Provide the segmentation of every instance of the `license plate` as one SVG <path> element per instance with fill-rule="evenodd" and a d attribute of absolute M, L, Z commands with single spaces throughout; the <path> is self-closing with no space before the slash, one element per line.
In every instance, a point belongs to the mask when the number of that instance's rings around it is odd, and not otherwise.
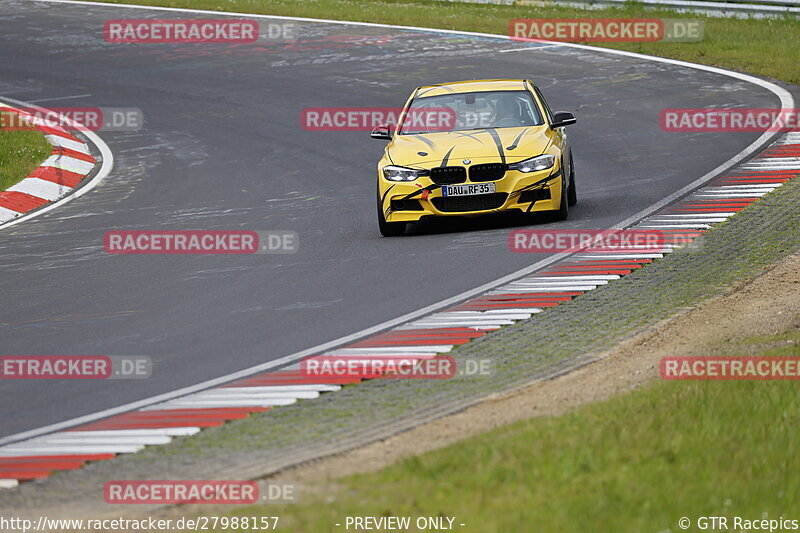
<path fill-rule="evenodd" d="M 496 189 L 496 183 L 482 183 L 480 184 L 466 184 L 442 186 L 442 194 L 444 197 L 477 195 L 495 193 Z"/>

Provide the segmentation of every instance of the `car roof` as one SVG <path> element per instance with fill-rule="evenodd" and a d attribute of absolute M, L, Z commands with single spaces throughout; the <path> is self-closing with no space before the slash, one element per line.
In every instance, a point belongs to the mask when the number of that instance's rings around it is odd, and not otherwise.
<path fill-rule="evenodd" d="M 490 91 L 517 91 L 526 89 L 525 80 L 519 79 L 494 79 L 490 80 L 471 80 L 432 85 L 420 87 L 417 91 L 415 97 L 421 97 L 436 96 L 438 95 Z"/>

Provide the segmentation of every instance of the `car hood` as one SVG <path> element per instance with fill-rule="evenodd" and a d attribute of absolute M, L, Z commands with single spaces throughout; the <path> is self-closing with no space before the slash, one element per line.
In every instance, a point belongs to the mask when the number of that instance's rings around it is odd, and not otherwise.
<path fill-rule="evenodd" d="M 405 135 L 395 135 L 387 149 L 388 158 L 396 165 L 428 168 L 452 165 L 462 165 L 465 158 L 475 163 L 484 162 L 498 162 L 512 163 L 543 154 L 548 147 L 551 141 L 547 134 L 548 126 L 535 126 L 533 127 L 522 127 L 474 130 Z"/>

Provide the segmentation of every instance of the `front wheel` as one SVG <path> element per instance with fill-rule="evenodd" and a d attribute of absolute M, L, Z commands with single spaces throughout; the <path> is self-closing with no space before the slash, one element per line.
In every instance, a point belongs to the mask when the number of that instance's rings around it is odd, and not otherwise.
<path fill-rule="evenodd" d="M 377 208 L 379 229 L 382 236 L 389 237 L 403 235 L 406 229 L 407 223 L 403 222 L 386 222 L 380 201 L 378 201 Z"/>
<path fill-rule="evenodd" d="M 568 186 L 568 180 L 564 177 L 562 171 L 562 183 L 560 199 L 560 206 L 558 210 L 554 212 L 554 220 L 559 221 L 565 220 L 568 218 L 569 210 Z"/>
<path fill-rule="evenodd" d="M 578 201 L 576 188 L 575 183 L 575 174 L 573 158 L 570 152 L 570 160 L 569 170 L 570 168 L 569 183 L 568 195 L 567 197 L 569 206 L 573 206 L 577 204 Z"/>

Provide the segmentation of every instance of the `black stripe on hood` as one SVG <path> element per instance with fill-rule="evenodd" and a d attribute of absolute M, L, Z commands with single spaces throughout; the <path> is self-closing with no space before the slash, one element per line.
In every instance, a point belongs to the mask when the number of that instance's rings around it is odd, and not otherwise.
<path fill-rule="evenodd" d="M 490 128 L 485 130 L 493 139 L 495 143 L 502 162 L 505 166 L 506 162 L 506 159 L 502 144 L 500 137 L 497 132 L 494 128 Z"/>

